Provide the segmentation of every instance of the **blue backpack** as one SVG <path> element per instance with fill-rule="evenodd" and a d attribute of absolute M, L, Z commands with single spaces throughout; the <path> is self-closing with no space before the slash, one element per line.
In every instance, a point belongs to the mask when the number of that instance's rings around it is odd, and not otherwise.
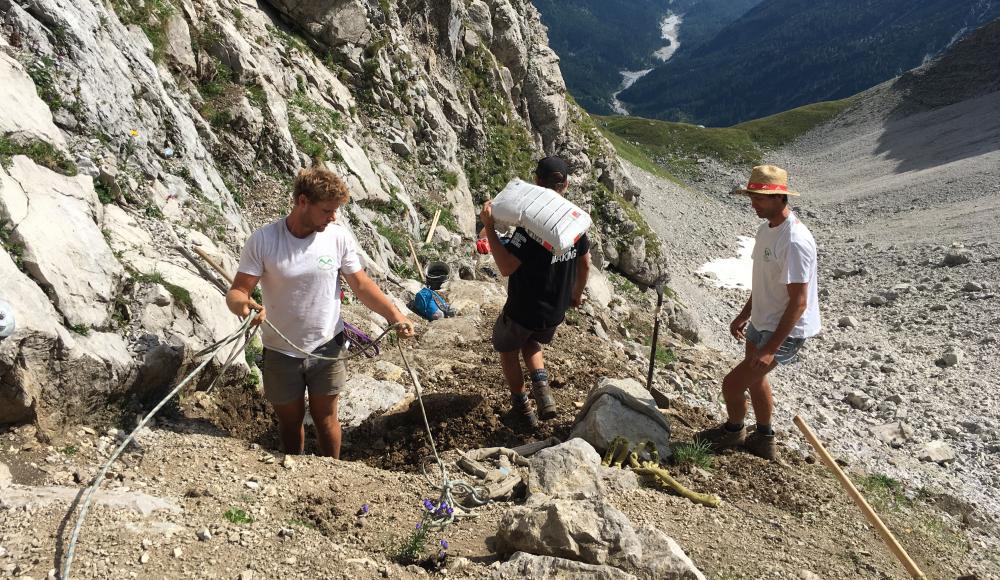
<path fill-rule="evenodd" d="M 415 296 L 413 302 L 413 309 L 415 313 L 428 320 L 435 320 L 443 316 L 435 316 L 440 309 L 444 317 L 450 317 L 454 315 L 453 310 L 441 296 L 436 292 L 428 287 L 423 287 Z"/>

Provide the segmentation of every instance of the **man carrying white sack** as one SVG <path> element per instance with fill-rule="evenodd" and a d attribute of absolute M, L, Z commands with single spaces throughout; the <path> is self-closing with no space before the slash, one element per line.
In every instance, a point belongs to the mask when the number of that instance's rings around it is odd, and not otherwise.
<path fill-rule="evenodd" d="M 511 419 L 517 428 L 536 429 L 539 415 L 546 420 L 557 416 L 556 404 L 550 389 L 541 346 L 550 343 L 558 326 L 562 323 L 569 306 L 578 307 L 582 301 L 590 267 L 589 240 L 584 233 L 570 250 L 560 255 L 555 255 L 532 237 L 524 228 L 518 226 L 506 244 L 502 243 L 496 231 L 491 202 L 486 202 L 480 215 L 493 257 L 501 274 L 509 277 L 507 301 L 494 326 L 492 337 L 493 348 L 499 353 L 503 372 L 511 391 L 512 402 Z M 539 160 L 535 172 L 535 183 L 562 195 L 568 187 L 568 167 L 563 159 L 552 156 Z M 538 408 L 538 414 L 530 406 L 519 356 L 523 358 L 530 374 L 533 397 Z"/>

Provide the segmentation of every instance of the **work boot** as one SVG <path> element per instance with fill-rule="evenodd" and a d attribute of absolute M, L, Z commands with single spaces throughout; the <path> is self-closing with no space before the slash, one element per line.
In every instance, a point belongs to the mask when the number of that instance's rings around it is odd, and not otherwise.
<path fill-rule="evenodd" d="M 697 433 L 694 437 L 695 441 L 707 443 L 713 451 L 718 451 L 727 448 L 738 447 L 743 446 L 746 440 L 747 432 L 746 428 L 744 427 L 737 431 L 731 431 L 726 428 L 726 424 L 722 423 L 716 427 L 704 430 Z"/>
<path fill-rule="evenodd" d="M 754 455 L 772 461 L 776 461 L 776 447 L 774 434 L 766 435 L 754 430 L 754 432 L 747 437 L 745 441 L 745 448 Z"/>
<path fill-rule="evenodd" d="M 549 420 L 554 418 L 558 415 L 556 404 L 547 380 L 540 382 L 534 382 L 532 385 L 532 395 L 539 410 L 539 414 L 543 420 Z"/>
<path fill-rule="evenodd" d="M 526 432 L 531 432 L 537 429 L 539 425 L 538 416 L 532 408 L 530 402 L 525 399 L 523 402 L 514 400 L 508 413 L 508 417 L 511 428 L 517 431 Z"/>

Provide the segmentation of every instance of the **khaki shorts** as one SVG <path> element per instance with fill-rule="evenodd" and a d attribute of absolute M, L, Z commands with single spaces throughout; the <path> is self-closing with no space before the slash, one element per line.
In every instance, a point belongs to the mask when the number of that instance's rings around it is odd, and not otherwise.
<path fill-rule="evenodd" d="M 270 349 L 265 349 L 262 368 L 264 393 L 268 401 L 276 405 L 286 404 L 303 399 L 307 387 L 310 396 L 333 396 L 341 393 L 346 383 L 346 366 L 343 360 L 335 362 L 310 358 L 295 358 Z M 332 357 L 339 356 L 344 348 L 338 343 L 339 336 L 314 350 L 314 354 Z"/>
<path fill-rule="evenodd" d="M 554 336 L 557 326 L 542 330 L 532 330 L 524 327 L 502 312 L 496 320 L 492 335 L 492 345 L 497 352 L 510 352 L 519 350 L 530 341 L 542 344 L 547 344 L 551 342 Z"/>

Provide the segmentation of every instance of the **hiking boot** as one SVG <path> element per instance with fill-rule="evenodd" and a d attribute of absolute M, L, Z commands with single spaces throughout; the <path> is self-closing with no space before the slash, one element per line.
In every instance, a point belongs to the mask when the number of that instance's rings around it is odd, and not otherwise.
<path fill-rule="evenodd" d="M 539 410 L 539 414 L 543 420 L 549 420 L 554 418 L 558 415 L 556 404 L 547 381 L 532 383 L 532 395 Z"/>
<path fill-rule="evenodd" d="M 747 432 L 745 427 L 735 432 L 727 429 L 724 422 L 716 427 L 704 430 L 697 433 L 694 437 L 695 441 L 707 443 L 713 451 L 718 451 L 727 448 L 743 446 L 746 440 Z"/>
<path fill-rule="evenodd" d="M 768 435 L 761 434 L 756 430 L 746 438 L 745 447 L 750 453 L 759 457 L 772 461 L 776 461 L 776 449 L 775 438 L 774 434 Z"/>
<path fill-rule="evenodd" d="M 525 403 L 513 402 L 510 410 L 507 415 L 509 426 L 516 431 L 529 432 L 536 430 L 539 425 L 539 418 L 528 401 L 523 402 Z"/>

